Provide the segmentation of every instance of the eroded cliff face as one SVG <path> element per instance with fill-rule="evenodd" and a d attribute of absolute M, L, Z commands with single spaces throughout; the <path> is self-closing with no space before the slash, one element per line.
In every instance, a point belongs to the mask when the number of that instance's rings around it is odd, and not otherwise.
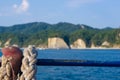
<path fill-rule="evenodd" d="M 91 47 L 89 48 L 96 48 L 96 47 L 92 41 Z"/>
<path fill-rule="evenodd" d="M 81 39 L 76 40 L 71 46 L 70 45 L 71 49 L 77 49 L 86 48 L 86 43 Z"/>
<path fill-rule="evenodd" d="M 11 41 L 11 39 L 8 39 L 4 44 L 4 46 L 9 46 Z"/>
<path fill-rule="evenodd" d="M 106 46 L 110 47 L 110 43 L 108 41 L 104 41 L 101 46 L 105 46 L 108 47 Z"/>
<path fill-rule="evenodd" d="M 96 49 L 103 48 L 111 48 L 111 44 L 107 41 L 104 41 L 100 46 L 96 45 L 92 42 L 90 49 L 91 48 L 98 48 Z"/>
<path fill-rule="evenodd" d="M 113 48 L 120 48 L 120 44 L 115 44 L 114 43 Z"/>
<path fill-rule="evenodd" d="M 0 41 L 0 47 L 2 45 L 2 41 Z"/>
<path fill-rule="evenodd" d="M 53 49 L 68 49 L 69 47 L 68 46 L 62 38 L 55 37 L 53 38 L 48 38 L 48 48 Z"/>

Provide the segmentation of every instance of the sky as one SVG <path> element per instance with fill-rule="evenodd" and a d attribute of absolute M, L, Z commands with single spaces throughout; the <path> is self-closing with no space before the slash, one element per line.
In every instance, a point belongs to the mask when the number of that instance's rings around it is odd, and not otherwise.
<path fill-rule="evenodd" d="M 107 27 L 118 28 L 120 27 L 120 0 L 1 0 L 0 3 L 0 26 L 9 26 L 17 24 L 21 24 L 33 22 L 44 22 L 52 24 L 55 24 L 61 22 L 67 22 L 75 24 L 84 24 L 97 28 L 103 28 Z"/>

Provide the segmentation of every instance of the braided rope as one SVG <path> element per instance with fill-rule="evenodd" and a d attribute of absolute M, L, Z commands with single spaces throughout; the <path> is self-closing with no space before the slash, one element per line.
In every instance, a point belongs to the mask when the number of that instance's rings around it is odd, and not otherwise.
<path fill-rule="evenodd" d="M 12 58 L 11 57 L 9 58 L 4 57 L 6 56 L 2 56 L 2 63 L 0 69 L 0 80 L 14 80 L 12 74 L 13 74 L 12 71 L 12 67 L 10 61 Z"/>
<path fill-rule="evenodd" d="M 37 59 L 36 60 L 37 54 L 37 52 L 35 48 L 36 47 L 30 46 L 28 48 L 24 49 L 23 55 L 24 57 L 22 61 L 22 65 L 21 68 L 22 74 L 18 80 L 35 80 L 36 67 L 36 63 Z"/>

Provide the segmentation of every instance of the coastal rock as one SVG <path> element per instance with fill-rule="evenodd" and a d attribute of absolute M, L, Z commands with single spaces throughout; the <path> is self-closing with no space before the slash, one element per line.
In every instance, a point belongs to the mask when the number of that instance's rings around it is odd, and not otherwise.
<path fill-rule="evenodd" d="M 55 37 L 53 38 L 48 38 L 48 48 L 53 49 L 68 49 L 69 47 L 68 46 L 62 38 Z"/>
<path fill-rule="evenodd" d="M 102 44 L 102 46 L 110 46 L 110 43 L 108 41 L 104 41 Z"/>
<path fill-rule="evenodd" d="M 48 47 L 48 46 L 44 44 L 40 44 L 37 48 L 38 49 L 47 49 Z"/>
<path fill-rule="evenodd" d="M 79 39 L 75 41 L 71 46 L 72 49 L 77 49 L 86 48 L 86 43 L 81 39 Z"/>
<path fill-rule="evenodd" d="M 2 41 L 0 41 L 0 47 L 2 45 Z"/>
<path fill-rule="evenodd" d="M 4 46 L 9 46 L 11 41 L 11 39 L 9 39 L 5 42 Z"/>
<path fill-rule="evenodd" d="M 92 42 L 91 47 L 92 48 L 96 48 L 95 44 Z"/>
<path fill-rule="evenodd" d="M 16 44 L 13 44 L 14 47 L 20 47 Z"/>
<path fill-rule="evenodd" d="M 120 38 L 120 33 L 118 35 Z"/>
<path fill-rule="evenodd" d="M 113 48 L 120 48 L 120 44 L 115 44 L 114 43 Z"/>

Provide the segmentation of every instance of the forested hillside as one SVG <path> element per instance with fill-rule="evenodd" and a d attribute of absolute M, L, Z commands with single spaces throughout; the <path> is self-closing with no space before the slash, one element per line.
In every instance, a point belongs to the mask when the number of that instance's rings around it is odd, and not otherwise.
<path fill-rule="evenodd" d="M 47 45 L 47 42 L 48 38 L 53 37 L 58 37 L 63 38 L 68 45 L 72 44 L 75 41 L 80 38 L 84 40 L 86 43 L 87 47 L 90 47 L 93 42 L 96 46 L 100 46 L 104 41 L 108 41 L 111 45 L 118 44 L 120 44 L 120 30 L 119 28 L 115 29 L 110 28 L 98 29 L 91 27 L 87 25 L 81 24 L 75 25 L 75 24 L 63 22 L 55 24 L 50 24 L 42 22 L 35 22 L 33 23 L 21 24 L 10 26 L 1 26 L 0 29 L 0 38 L 1 46 L 3 46 L 5 42 L 9 39 L 11 39 L 11 44 L 16 44 L 22 47 L 26 46 L 30 44 L 37 45 L 35 46 L 43 45 Z"/>

